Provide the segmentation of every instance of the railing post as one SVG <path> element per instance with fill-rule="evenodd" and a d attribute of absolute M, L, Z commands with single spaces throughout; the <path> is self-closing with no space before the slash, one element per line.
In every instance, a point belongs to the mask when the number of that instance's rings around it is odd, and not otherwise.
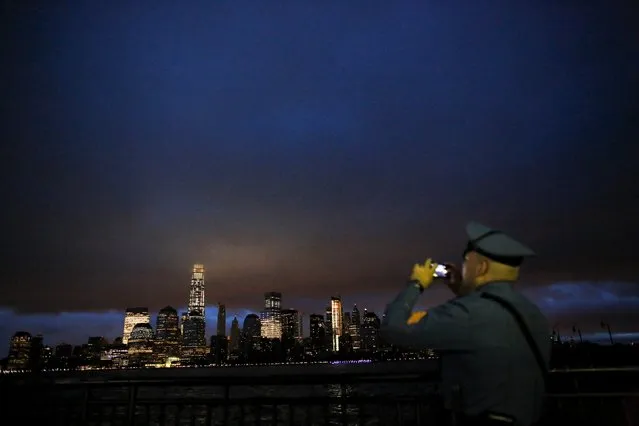
<path fill-rule="evenodd" d="M 343 402 L 347 399 L 348 395 L 348 391 L 347 387 L 344 383 L 340 383 L 340 396 L 342 401 L 340 401 L 341 413 L 341 421 L 343 426 L 348 426 L 348 406 L 346 402 Z"/>
<path fill-rule="evenodd" d="M 225 426 L 228 425 L 229 418 L 230 390 L 230 384 L 226 383 L 224 387 L 224 398 L 223 419 L 223 423 Z"/>
<path fill-rule="evenodd" d="M 639 397 L 635 396 L 628 396 L 622 399 L 622 407 L 624 411 L 625 421 L 628 426 L 632 426 L 639 425 Z"/>
<path fill-rule="evenodd" d="M 81 417 L 81 423 L 82 425 L 87 424 L 88 410 L 89 401 L 90 397 L 90 389 L 88 385 L 85 388 L 85 389 L 83 397 L 83 401 Z"/>
<path fill-rule="evenodd" d="M 462 411 L 462 391 L 460 385 L 454 385 L 452 391 L 452 408 L 450 413 L 451 417 L 451 424 L 454 426 L 458 426 L 460 423 L 461 419 L 460 419 Z"/>
<path fill-rule="evenodd" d="M 135 411 L 137 395 L 137 384 L 131 382 L 129 389 L 128 413 L 128 417 L 127 426 L 134 426 L 135 420 Z"/>

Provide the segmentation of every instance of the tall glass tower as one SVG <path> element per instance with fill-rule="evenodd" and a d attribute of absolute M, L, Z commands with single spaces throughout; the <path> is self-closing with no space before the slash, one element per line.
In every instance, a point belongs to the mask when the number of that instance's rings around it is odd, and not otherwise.
<path fill-rule="evenodd" d="M 278 292 L 267 292 L 265 295 L 265 309 L 261 313 L 261 336 L 271 339 L 282 339 L 281 308 L 281 301 L 282 295 Z"/>
<path fill-rule="evenodd" d="M 188 312 L 183 324 L 183 353 L 186 355 L 199 355 L 206 352 L 205 319 L 204 266 L 201 264 L 194 264 L 193 269 L 190 287 Z"/>
<path fill-rule="evenodd" d="M 189 302 L 189 314 L 196 315 L 204 316 L 205 304 L 204 274 L 204 266 L 201 264 L 194 264 L 193 269 L 190 287 Z"/>
<path fill-rule="evenodd" d="M 179 319 L 177 311 L 170 306 L 168 306 L 159 311 L 156 322 L 155 350 L 160 358 L 164 359 L 168 357 L 175 357 L 180 355 L 180 338 Z"/>
<path fill-rule="evenodd" d="M 342 302 L 340 297 L 331 297 L 331 312 L 332 344 L 332 348 L 333 352 L 339 352 L 340 348 L 340 337 L 342 336 L 343 326 L 343 311 Z"/>

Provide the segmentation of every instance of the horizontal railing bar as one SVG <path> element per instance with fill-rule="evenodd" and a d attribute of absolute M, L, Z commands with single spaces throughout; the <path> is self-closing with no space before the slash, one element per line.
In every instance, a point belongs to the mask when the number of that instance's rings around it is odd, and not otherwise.
<path fill-rule="evenodd" d="M 66 382 L 67 381 L 55 382 L 34 383 L 32 384 L 70 388 L 88 388 L 94 387 L 98 388 L 109 387 L 136 386 L 142 387 L 147 386 L 157 387 L 180 386 L 229 386 L 233 387 L 244 386 L 257 386 L 264 385 L 273 386 L 316 385 L 370 383 L 398 383 L 421 382 L 427 381 L 436 382 L 439 377 L 438 373 L 392 376 L 377 375 L 373 376 L 360 376 L 356 375 L 332 376 L 321 375 L 303 376 L 244 377 L 228 377 L 174 378 L 118 380 L 90 380 Z M 22 385 L 28 386 L 32 383 L 27 382 Z"/>
<path fill-rule="evenodd" d="M 623 393 L 596 393 L 588 392 L 586 393 L 580 393 L 550 394 L 546 394 L 546 398 L 604 398 L 635 397 L 639 397 L 639 392 Z"/>
<path fill-rule="evenodd" d="M 233 398 L 226 400 L 222 398 L 190 398 L 168 399 L 135 399 L 135 405 L 140 406 L 169 406 L 173 405 L 202 406 L 247 405 L 321 405 L 330 404 L 334 405 L 347 404 L 355 405 L 362 404 L 394 405 L 398 403 L 421 403 L 428 404 L 435 397 L 390 397 L 349 396 L 345 397 L 259 397 Z M 588 393 L 584 394 L 547 394 L 546 397 L 551 399 L 564 398 L 632 398 L 639 397 L 639 393 Z M 118 400 L 91 400 L 87 402 L 89 406 L 125 406 L 129 404 L 128 400 L 120 399 Z"/>
<path fill-rule="evenodd" d="M 226 386 L 292 385 L 311 384 L 345 384 L 369 382 L 404 382 L 429 380 L 436 381 L 439 377 L 439 372 L 429 372 L 403 374 L 357 373 L 328 374 L 283 375 L 253 376 L 220 376 L 180 377 L 115 379 L 88 378 L 84 380 L 80 378 L 69 380 L 63 378 L 57 379 L 53 377 L 37 377 L 45 381 L 40 384 L 60 386 L 68 388 L 79 387 L 115 387 L 124 385 L 149 386 L 183 386 L 187 385 Z M 549 380 L 570 375 L 581 377 L 614 376 L 618 375 L 624 377 L 629 374 L 639 373 L 639 369 L 631 368 L 627 369 L 601 369 L 579 370 L 555 370 L 549 374 Z M 0 378 L 0 386 L 5 384 L 16 385 L 31 385 L 31 380 L 25 380 L 19 382 L 6 378 Z M 23 378 L 28 379 L 28 375 Z"/>
<path fill-rule="evenodd" d="M 301 377 L 297 374 L 291 373 L 262 375 L 206 374 L 215 371 L 237 371 L 241 368 L 216 369 L 212 368 L 201 368 L 202 375 L 186 377 L 180 375 L 183 371 L 192 372 L 192 369 L 177 369 L 173 370 L 153 369 L 132 370 L 131 373 L 144 375 L 158 372 L 162 374 L 176 372 L 181 377 L 171 376 L 163 378 L 145 377 L 119 379 L 115 377 L 106 379 L 99 377 L 101 374 L 100 370 L 78 371 L 79 374 L 70 373 L 71 379 L 66 375 L 49 374 L 11 373 L 0 374 L 0 383 L 28 380 L 33 377 L 37 377 L 41 379 L 54 381 L 58 384 L 71 385 L 81 381 L 74 379 L 86 374 L 87 379 L 82 381 L 84 383 L 127 382 L 135 382 L 140 383 L 144 382 L 181 381 L 191 382 L 202 381 L 233 381 L 246 379 L 254 381 L 269 381 Z M 348 379 L 353 378 L 381 378 L 402 377 L 433 376 L 438 375 L 437 369 L 431 369 L 427 372 L 413 364 L 410 369 L 414 371 L 408 373 L 402 372 L 388 372 L 384 373 L 367 371 L 363 371 L 344 373 L 329 373 L 325 371 L 302 374 L 302 377 L 309 378 L 321 377 L 324 382 L 328 378 Z M 619 367 L 615 368 L 556 369 L 550 370 L 548 374 L 552 377 L 556 375 L 560 376 L 573 374 L 584 375 L 605 375 L 613 373 L 624 373 L 628 374 L 639 373 L 639 367 Z M 126 375 L 129 370 L 114 370 L 105 372 L 106 375 Z M 99 376 L 94 380 L 90 379 L 92 375 Z"/>
<path fill-rule="evenodd" d="M 242 376 L 216 377 L 217 376 L 186 378 L 161 378 L 110 380 L 105 381 L 99 380 L 89 380 L 81 382 L 86 384 L 99 383 L 124 383 L 128 384 L 132 383 L 142 385 L 147 383 L 152 384 L 173 384 L 177 382 L 195 383 L 204 382 L 203 384 L 209 385 L 213 382 L 228 383 L 244 382 L 253 383 L 263 382 L 274 383 L 281 381 L 288 383 L 310 380 L 325 383 L 339 382 L 343 380 L 374 381 L 396 381 L 415 380 L 439 376 L 439 373 L 416 373 L 414 374 L 395 374 L 391 375 L 375 374 L 354 374 L 332 375 L 293 375 L 271 376 L 256 376 L 246 377 Z M 72 384 L 72 382 L 63 382 L 60 384 Z"/>
<path fill-rule="evenodd" d="M 162 406 L 171 405 L 205 405 L 209 406 L 220 405 L 294 405 L 355 404 L 359 403 L 393 405 L 399 402 L 413 403 L 418 401 L 429 402 L 429 398 L 420 396 L 412 398 L 406 397 L 396 397 L 370 396 L 324 397 L 252 397 L 224 399 L 219 397 L 215 398 L 207 398 L 151 399 L 135 399 L 135 405 L 158 405 Z M 88 401 L 88 405 L 126 405 L 130 401 L 123 399 L 119 400 L 92 400 Z"/>
<path fill-rule="evenodd" d="M 591 373 L 595 374 L 599 373 L 622 372 L 639 372 L 639 367 L 612 367 L 608 368 L 576 368 L 554 369 L 550 370 L 550 374 L 559 373 Z"/>
<path fill-rule="evenodd" d="M 85 372 L 77 372 L 76 377 L 86 374 L 89 378 L 83 382 L 95 382 L 99 383 L 110 382 L 137 382 L 186 381 L 190 382 L 215 380 L 220 381 L 233 381 L 246 379 L 254 381 L 262 381 L 279 380 L 289 378 L 297 378 L 301 375 L 291 373 L 262 375 L 206 374 L 212 371 L 233 371 L 233 368 L 218 370 L 201 368 L 202 375 L 187 377 L 180 377 L 172 376 L 163 378 L 145 377 L 120 379 L 116 378 L 105 379 L 98 377 L 94 380 L 89 377 L 93 375 L 100 376 L 100 370 L 93 370 Z M 330 373 L 324 372 L 305 373 L 301 377 L 310 378 L 318 377 L 325 381 L 329 378 L 382 378 L 403 377 L 430 376 L 439 375 L 435 368 L 425 372 L 413 365 L 411 369 L 415 371 L 407 373 L 403 372 L 389 372 L 385 373 L 366 371 L 343 373 Z M 614 373 L 639 373 L 639 367 L 624 367 L 620 368 L 558 369 L 554 369 L 549 372 L 549 376 L 575 374 L 598 375 Z M 77 381 L 69 381 L 64 375 L 48 374 L 34 375 L 27 373 L 21 374 L 0 374 L 0 383 L 28 379 L 32 377 L 53 380 L 61 380 L 55 383 L 67 385 L 77 383 Z M 173 372 L 165 369 L 133 370 L 132 375 L 140 371 L 142 375 L 157 372 L 161 374 Z M 113 370 L 118 375 L 126 375 L 128 370 Z M 187 371 L 191 372 L 191 369 L 175 369 L 176 373 Z M 112 374 L 112 371 L 105 374 Z"/>

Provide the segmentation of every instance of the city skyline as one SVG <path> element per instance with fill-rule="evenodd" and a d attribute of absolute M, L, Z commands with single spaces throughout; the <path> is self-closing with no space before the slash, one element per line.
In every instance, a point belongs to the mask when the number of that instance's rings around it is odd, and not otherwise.
<path fill-rule="evenodd" d="M 0 354 L 8 348 L 11 336 L 18 331 L 26 331 L 33 335 L 44 334 L 45 343 L 50 345 L 62 343 L 79 344 L 83 343 L 91 336 L 101 336 L 110 341 L 122 335 L 122 325 L 126 309 L 120 312 L 113 311 L 94 315 L 101 316 L 107 320 L 98 322 L 94 329 L 97 333 L 92 333 L 92 329 L 87 326 L 79 329 L 80 333 L 72 333 L 73 338 L 61 338 L 56 336 L 70 336 L 69 331 L 79 331 L 70 326 L 78 320 L 73 314 L 67 313 L 69 327 L 49 334 L 42 333 L 28 328 L 29 322 L 22 323 L 27 327 L 17 328 L 6 335 L 6 339 L 0 340 Z M 573 325 L 582 331 L 582 336 L 585 341 L 607 344 L 609 339 L 607 331 L 603 330 L 599 326 L 588 329 L 583 329 L 583 323 L 573 321 L 562 324 L 555 323 L 554 328 L 565 338 L 578 340 L 578 333 L 572 331 Z M 237 318 L 241 327 L 245 317 L 250 314 L 259 315 L 261 309 L 263 309 L 263 295 L 260 295 L 262 305 L 255 310 L 245 309 L 225 309 L 226 319 L 226 329 L 230 331 L 233 320 Z M 296 309 L 303 318 L 303 337 L 309 337 L 310 329 L 310 315 L 319 315 L 324 319 L 326 313 L 321 307 L 321 300 L 316 308 L 308 311 L 299 309 L 294 306 L 288 306 L 285 302 L 281 305 L 286 309 Z M 206 307 L 206 336 L 207 340 L 217 332 L 218 304 L 211 304 Z M 628 343 L 639 341 L 639 332 L 626 332 L 615 329 L 616 325 L 611 323 L 614 340 L 620 343 Z M 383 309 L 374 309 L 349 300 L 342 300 L 344 313 L 351 313 L 353 306 L 357 306 L 362 315 L 365 310 L 375 313 L 381 318 Z M 155 326 L 160 309 L 156 310 L 148 309 L 149 323 L 155 331 Z M 325 298 L 324 305 L 330 306 L 334 296 Z M 10 325 L 6 325 L 3 329 L 9 330 Z M 175 308 L 179 313 L 182 308 Z M 281 296 L 285 300 L 285 295 Z"/>
<path fill-rule="evenodd" d="M 221 5 L 215 2 L 183 6 L 160 1 L 153 9 L 130 3 L 105 7 L 94 2 L 72 8 L 39 0 L 1 5 L 7 35 L 0 40 L 0 81 L 9 82 L 0 103 L 2 109 L 0 178 L 3 266 L 0 272 L 0 340 L 19 330 L 79 338 L 78 324 L 103 335 L 118 327 L 125 307 L 144 306 L 155 312 L 168 304 L 185 310 L 185 275 L 195 260 L 207 266 L 207 300 L 226 304 L 228 320 L 232 312 L 261 312 L 264 292 L 277 291 L 284 295 L 284 306 L 322 314 L 331 295 L 380 313 L 404 284 L 414 263 L 429 257 L 441 262 L 459 262 L 465 245 L 464 224 L 472 219 L 511 233 L 539 253 L 537 258 L 523 264 L 521 288 L 565 331 L 577 323 L 584 332 L 599 332 L 601 319 L 611 324 L 615 333 L 639 331 L 639 265 L 635 260 L 639 198 L 636 175 L 639 129 L 635 106 L 638 92 L 634 11 L 598 4 L 468 3 L 461 9 L 448 4 L 378 4 L 363 11 L 354 4 Z M 419 300 L 423 308 L 446 301 L 451 293 L 436 285 Z M 207 303 L 207 336 L 216 321 Z"/>
<path fill-rule="evenodd" d="M 304 338 L 309 336 L 311 315 L 320 315 L 324 317 L 332 317 L 333 312 L 350 313 L 353 306 L 358 306 L 361 311 L 367 310 L 381 316 L 389 297 L 378 296 L 375 303 L 366 305 L 353 298 L 344 299 L 339 295 L 328 296 L 323 300 L 306 299 L 302 301 L 294 299 L 290 305 L 286 295 L 276 291 L 269 291 L 252 297 L 261 300 L 252 308 L 237 308 L 228 310 L 222 301 L 206 305 L 204 295 L 206 284 L 205 264 L 196 263 L 191 266 L 191 276 L 185 275 L 183 288 L 188 305 L 162 304 L 162 308 L 141 306 L 125 308 L 121 311 L 111 310 L 106 312 L 90 314 L 80 313 L 59 313 L 53 321 L 47 321 L 45 316 L 32 315 L 37 321 L 22 320 L 12 321 L 5 311 L 0 310 L 0 354 L 4 344 L 8 345 L 11 336 L 17 331 L 24 331 L 36 335 L 47 335 L 58 343 L 74 343 L 81 342 L 92 336 L 100 336 L 112 340 L 117 337 L 125 337 L 139 321 L 128 321 L 128 315 L 135 314 L 146 319 L 154 330 L 159 310 L 169 306 L 185 314 L 196 304 L 196 313 L 204 308 L 204 340 L 218 333 L 219 307 L 224 307 L 225 330 L 230 330 L 235 316 L 241 325 L 246 315 L 255 314 L 264 321 L 267 317 L 280 318 L 282 310 L 296 309 L 302 317 Z M 624 310 L 601 313 L 606 306 L 621 306 L 631 310 L 635 300 L 623 300 L 615 299 L 605 285 L 589 286 L 585 283 L 578 287 L 574 282 L 550 286 L 554 293 L 566 295 L 563 299 L 553 299 L 539 289 L 517 284 L 524 294 L 537 303 L 547 316 L 553 329 L 562 335 L 577 338 L 578 334 L 572 330 L 579 327 L 585 340 L 607 343 L 608 335 L 600 326 L 601 321 L 611 324 L 615 339 L 621 342 L 639 341 L 639 330 L 619 328 L 619 324 L 614 319 L 625 314 Z M 427 309 L 454 297 L 442 282 L 436 281 L 418 302 L 416 309 Z M 583 292 L 585 288 L 589 290 L 578 302 L 586 302 L 591 308 L 586 321 L 579 317 L 580 309 L 583 316 L 582 303 L 575 304 L 570 296 Z M 572 317 L 560 320 L 562 311 L 574 313 Z M 84 319 L 79 322 L 88 326 L 77 328 L 77 318 L 84 315 Z M 92 329 L 90 318 L 100 319 Z M 277 310 L 275 315 L 267 313 L 273 308 Z M 363 295 L 362 299 L 371 299 L 370 295 Z M 333 349 L 338 342 L 332 339 Z M 601 312 L 598 320 L 595 312 Z M 278 331 L 283 326 L 280 321 Z M 65 316 L 67 321 L 60 321 Z M 632 291 L 632 287 L 625 290 Z"/>

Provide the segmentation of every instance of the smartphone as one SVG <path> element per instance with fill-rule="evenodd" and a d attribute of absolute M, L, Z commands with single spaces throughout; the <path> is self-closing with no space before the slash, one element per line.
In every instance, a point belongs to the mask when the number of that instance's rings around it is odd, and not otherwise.
<path fill-rule="evenodd" d="M 445 265 L 441 264 L 438 264 L 435 269 L 433 276 L 437 278 L 445 278 L 448 276 L 449 272 Z"/>

